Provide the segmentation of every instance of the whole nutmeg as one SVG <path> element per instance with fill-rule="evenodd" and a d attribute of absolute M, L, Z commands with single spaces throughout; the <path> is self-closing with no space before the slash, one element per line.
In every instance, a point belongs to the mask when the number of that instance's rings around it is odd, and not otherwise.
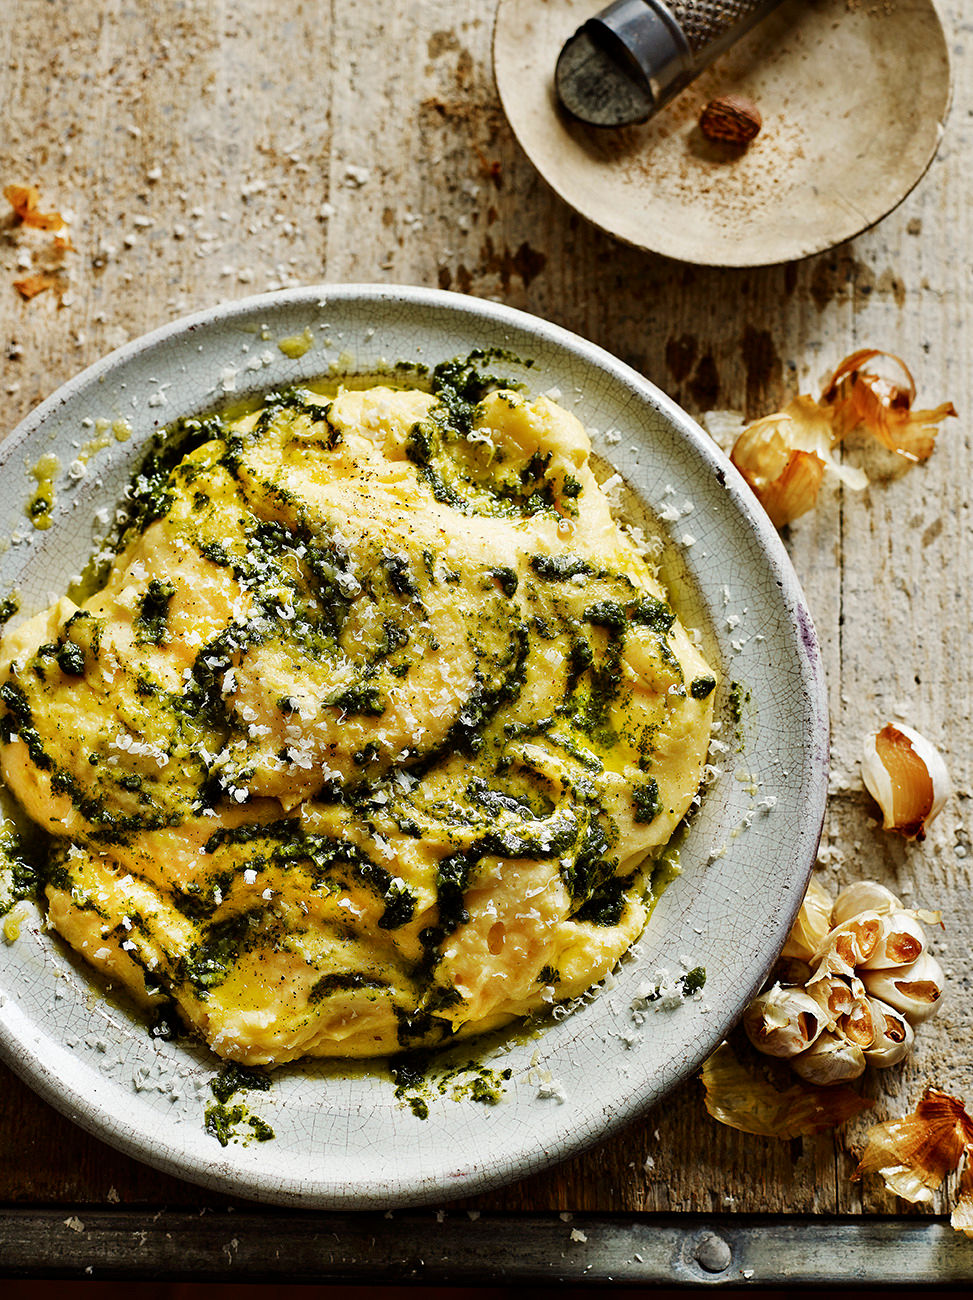
<path fill-rule="evenodd" d="M 710 100 L 702 109 L 699 120 L 700 129 L 708 139 L 745 147 L 757 136 L 762 126 L 762 116 L 754 103 L 741 96 L 730 94 Z"/>

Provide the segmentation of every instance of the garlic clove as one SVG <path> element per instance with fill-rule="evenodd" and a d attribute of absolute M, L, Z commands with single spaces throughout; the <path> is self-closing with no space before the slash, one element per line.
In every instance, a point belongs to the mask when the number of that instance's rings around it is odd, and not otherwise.
<path fill-rule="evenodd" d="M 865 741 L 862 763 L 863 782 L 883 812 L 883 829 L 895 831 L 907 838 L 923 839 L 927 824 L 938 814 L 951 790 L 951 782 L 942 756 L 931 742 L 913 729 L 904 725 L 890 723 Z"/>
<path fill-rule="evenodd" d="M 822 1031 L 822 1018 L 816 1002 L 802 990 L 777 985 L 756 998 L 747 1009 L 743 1018 L 744 1029 L 753 1046 L 767 1055 L 784 1058 L 791 1057 L 807 1049 Z"/>
<path fill-rule="evenodd" d="M 847 978 L 837 975 L 830 975 L 819 972 L 807 986 L 806 993 L 817 1003 L 825 1029 L 863 1048 L 871 1047 L 874 1037 L 873 1017 L 867 991 L 861 980 L 855 977 Z"/>
<path fill-rule="evenodd" d="M 881 917 L 881 931 L 879 939 L 872 953 L 860 966 L 865 970 L 887 969 L 909 965 L 915 961 L 926 948 L 927 942 L 923 928 L 911 913 L 899 910 Z"/>
<path fill-rule="evenodd" d="M 862 1048 L 837 1034 L 825 1030 L 808 1050 L 791 1059 L 791 1068 L 802 1078 L 814 1084 L 826 1086 L 843 1083 L 857 1078 L 864 1072 L 866 1064 Z"/>
<path fill-rule="evenodd" d="M 827 973 L 822 967 L 807 984 L 806 991 L 818 1007 L 825 1028 L 832 1032 L 836 1030 L 840 1019 L 852 1011 L 856 999 L 849 982 L 841 976 Z"/>
<path fill-rule="evenodd" d="M 870 1000 L 862 982 L 857 979 L 852 982 L 854 996 L 851 1009 L 839 1018 L 837 1030 L 838 1034 L 865 1051 L 873 1046 L 875 1035 L 874 1018 Z"/>
<path fill-rule="evenodd" d="M 873 911 L 880 914 L 902 909 L 902 903 L 886 886 L 873 881 L 859 881 L 851 884 L 842 889 L 836 898 L 832 914 L 832 926 L 838 926 L 865 911 Z"/>
<path fill-rule="evenodd" d="M 882 1070 L 898 1063 L 910 1052 L 914 1038 L 913 1028 L 903 1014 L 877 998 L 869 998 L 875 1032 L 873 1042 L 864 1052 L 867 1063 Z"/>
<path fill-rule="evenodd" d="M 831 926 L 832 896 L 819 882 L 812 878 L 799 911 L 781 953 L 782 957 L 810 962 Z"/>
<path fill-rule="evenodd" d="M 887 1003 L 906 1017 L 913 1026 L 936 1014 L 941 1004 L 944 987 L 944 973 L 938 961 L 926 950 L 910 966 L 863 971 L 861 978 L 869 994 Z"/>
<path fill-rule="evenodd" d="M 867 482 L 865 474 L 836 462 L 831 452 L 834 436 L 830 418 L 810 396 L 802 395 L 794 398 L 783 410 L 753 422 L 742 431 L 731 450 L 731 459 L 753 490 L 775 525 L 779 528 L 814 507 L 826 469 L 832 471 L 849 487 L 860 491 Z"/>
<path fill-rule="evenodd" d="M 819 946 L 813 960 L 818 966 L 818 973 L 852 975 L 874 952 L 881 934 L 882 920 L 876 911 L 865 911 L 829 931 Z"/>

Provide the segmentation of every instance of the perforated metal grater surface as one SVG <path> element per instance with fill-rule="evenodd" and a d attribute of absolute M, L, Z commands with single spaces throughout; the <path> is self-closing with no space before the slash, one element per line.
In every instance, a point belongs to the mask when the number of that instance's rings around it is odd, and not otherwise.
<path fill-rule="evenodd" d="M 698 52 L 724 37 L 730 30 L 768 9 L 767 0 L 667 0 L 667 6 L 681 27 L 693 52 Z"/>

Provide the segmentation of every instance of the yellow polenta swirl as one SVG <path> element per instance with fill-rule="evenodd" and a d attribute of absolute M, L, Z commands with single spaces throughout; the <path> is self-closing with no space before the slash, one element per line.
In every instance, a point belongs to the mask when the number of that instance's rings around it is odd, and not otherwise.
<path fill-rule="evenodd" d="M 149 1004 L 170 998 L 219 1055 L 254 1064 L 317 1056 L 381 1055 L 498 1026 L 599 981 L 643 929 L 648 902 L 645 858 L 668 840 L 697 792 L 711 722 L 714 678 L 639 551 L 617 526 L 589 465 L 590 443 L 578 420 L 549 400 L 475 386 L 471 372 L 444 370 L 432 392 L 377 387 L 325 397 L 302 391 L 273 395 L 243 417 L 183 422 L 178 454 L 164 446 L 131 485 L 132 523 L 101 591 L 78 607 L 66 598 L 6 635 L 0 648 L 3 780 L 50 838 L 46 888 L 52 924 L 86 959 Z"/>

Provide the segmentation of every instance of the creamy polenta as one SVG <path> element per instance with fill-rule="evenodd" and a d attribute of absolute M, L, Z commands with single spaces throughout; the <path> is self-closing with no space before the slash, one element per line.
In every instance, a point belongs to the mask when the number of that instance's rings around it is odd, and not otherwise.
<path fill-rule="evenodd" d="M 589 464 L 590 442 L 578 420 L 548 399 L 490 387 L 466 364 L 439 367 L 429 391 L 388 387 L 273 393 L 246 414 L 185 421 L 133 480 L 126 506 L 131 519 L 102 589 L 79 605 L 66 598 L 7 633 L 0 645 L 0 757 L 4 782 L 49 838 L 43 874 L 51 924 L 89 962 L 148 1006 L 172 1001 L 218 1055 L 254 1065 L 311 1056 L 380 1056 L 491 1028 L 582 992 L 605 975 L 645 925 L 653 852 L 667 843 L 698 789 L 711 723 L 715 678 L 638 549 L 617 525 Z"/>

